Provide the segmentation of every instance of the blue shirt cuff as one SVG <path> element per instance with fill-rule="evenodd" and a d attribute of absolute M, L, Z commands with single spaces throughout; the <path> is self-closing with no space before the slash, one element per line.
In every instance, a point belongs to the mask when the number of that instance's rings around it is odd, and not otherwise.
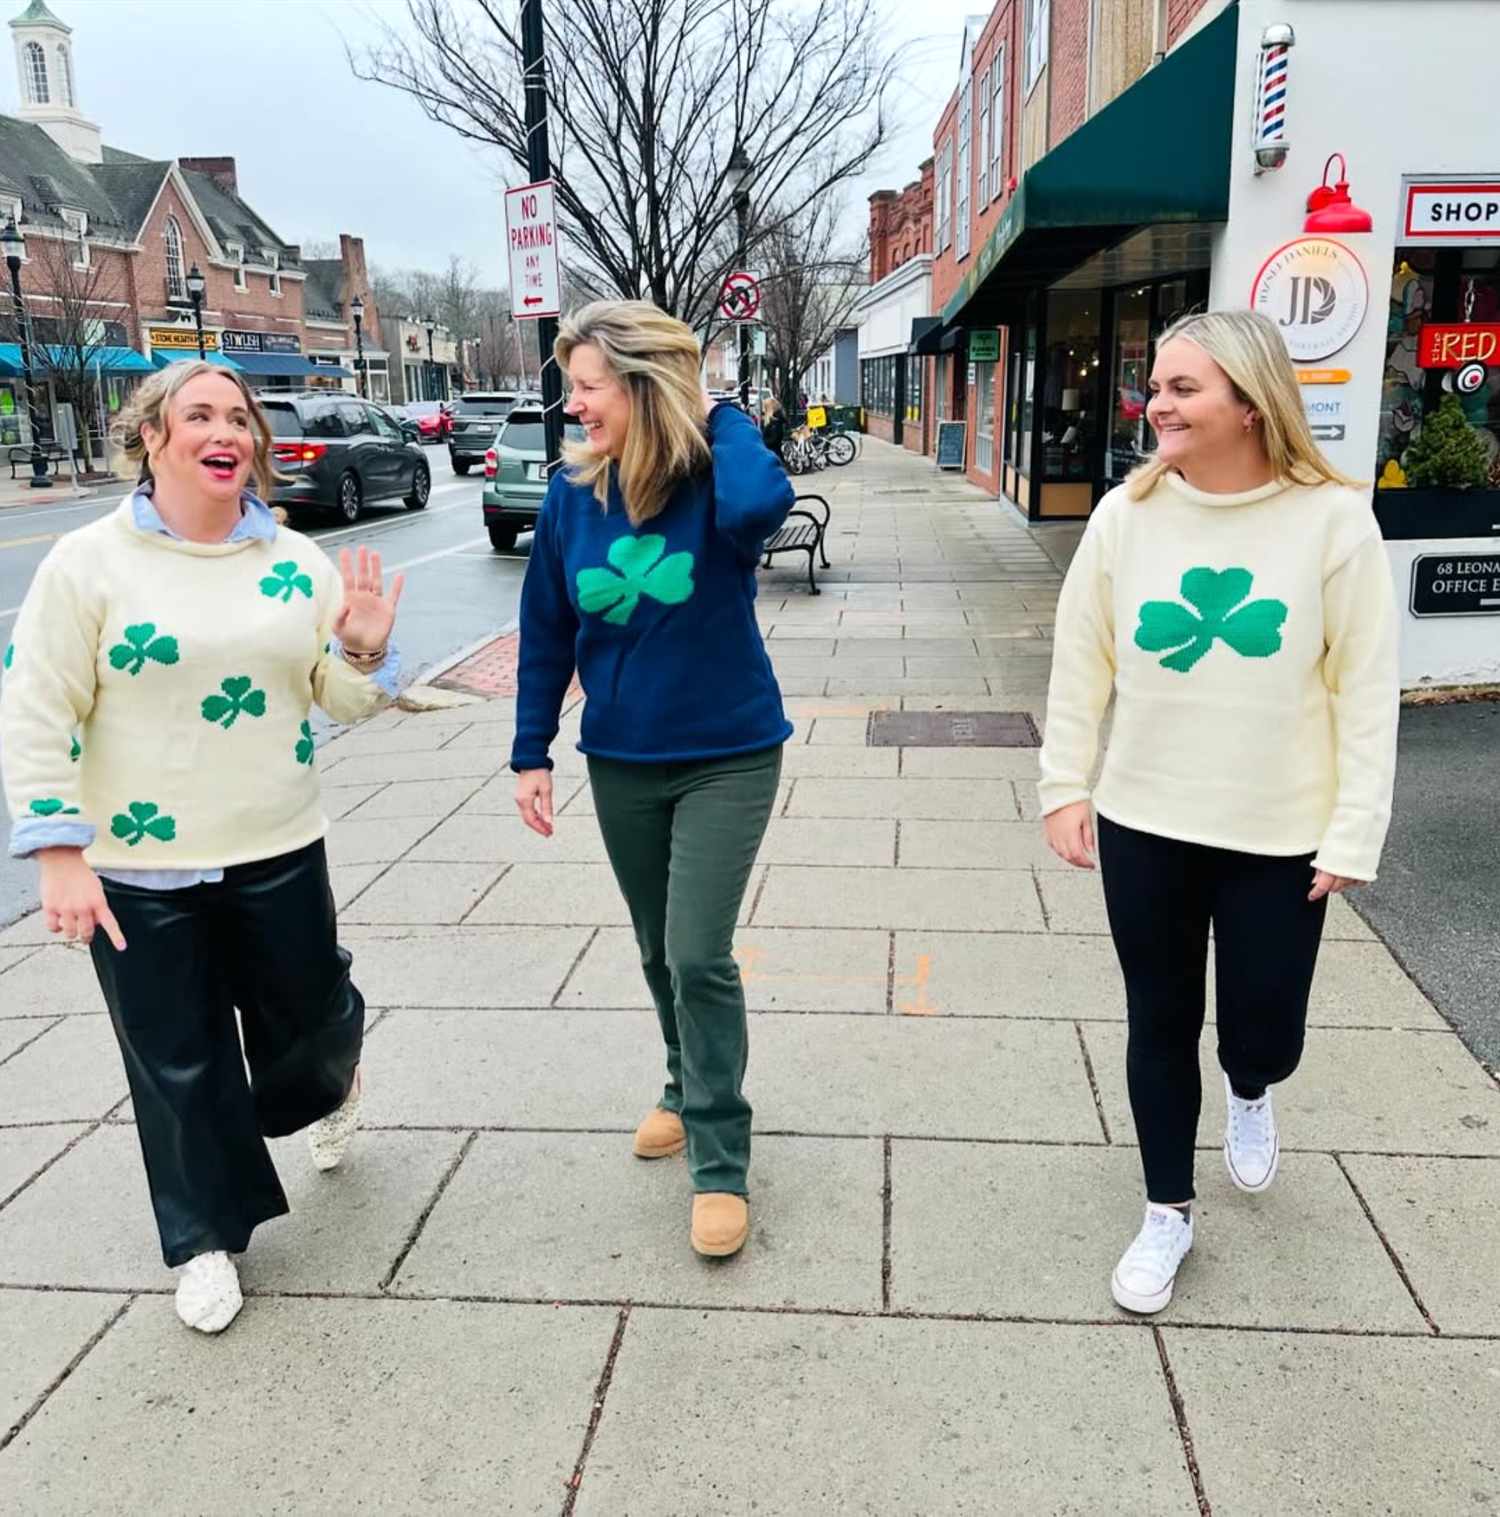
<path fill-rule="evenodd" d="M 52 818 L 26 817 L 15 822 L 12 830 L 9 851 L 12 858 L 26 858 L 43 849 L 57 847 L 89 848 L 95 841 L 97 830 L 92 824 L 59 821 Z"/>
<path fill-rule="evenodd" d="M 392 638 L 388 640 L 385 660 L 366 675 L 393 701 L 399 693 L 398 683 L 401 664 L 401 652 L 395 640 Z M 331 650 L 341 655 L 343 644 L 335 637 L 331 642 Z"/>

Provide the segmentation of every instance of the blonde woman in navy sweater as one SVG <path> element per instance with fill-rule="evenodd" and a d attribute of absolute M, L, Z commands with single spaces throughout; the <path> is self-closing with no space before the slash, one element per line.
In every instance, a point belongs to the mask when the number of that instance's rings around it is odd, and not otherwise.
<path fill-rule="evenodd" d="M 754 615 L 755 571 L 763 543 L 792 506 L 792 487 L 750 418 L 730 405 L 709 406 L 700 386 L 700 349 L 690 328 L 646 302 L 591 303 L 563 323 L 554 351 L 573 389 L 567 410 L 584 428 L 586 440 L 567 449 L 568 467 L 554 475 L 538 524 L 522 598 L 517 732 L 512 755 L 521 818 L 544 837 L 554 830 L 550 748 L 575 664 L 586 696 L 581 737 L 604 842 L 631 917 L 666 1046 L 667 1080 L 662 1098 L 635 1133 L 634 1153 L 649 1160 L 686 1150 L 693 1187 L 692 1246 L 704 1256 L 733 1255 L 747 1239 L 751 1109 L 741 1090 L 747 1055 L 746 1003 L 732 949 L 734 925 L 775 798 L 789 724 Z"/>

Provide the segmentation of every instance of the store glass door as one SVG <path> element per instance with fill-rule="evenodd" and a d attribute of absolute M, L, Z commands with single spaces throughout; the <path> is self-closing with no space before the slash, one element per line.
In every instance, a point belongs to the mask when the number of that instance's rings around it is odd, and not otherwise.
<path fill-rule="evenodd" d="M 1151 291 L 1148 286 L 1117 293 L 1113 336 L 1111 408 L 1104 462 L 1103 490 L 1107 490 L 1122 482 L 1151 450 L 1151 432 L 1146 420 L 1151 338 Z"/>

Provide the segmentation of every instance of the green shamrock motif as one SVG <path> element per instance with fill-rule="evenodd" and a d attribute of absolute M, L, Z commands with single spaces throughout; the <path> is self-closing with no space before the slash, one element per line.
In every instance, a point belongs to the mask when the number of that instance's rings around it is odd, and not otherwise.
<path fill-rule="evenodd" d="M 179 662 L 179 649 L 175 636 L 157 636 L 156 624 L 148 622 L 125 627 L 124 640 L 109 649 L 109 662 L 113 668 L 126 672 L 133 677 L 138 675 L 148 661 L 170 666 Z"/>
<path fill-rule="evenodd" d="M 3 668 L 8 671 L 11 668 L 14 661 L 15 649 L 15 645 L 12 641 L 7 647 L 3 661 Z"/>
<path fill-rule="evenodd" d="M 223 679 L 220 688 L 223 693 L 210 695 L 203 700 L 200 711 L 204 720 L 220 724 L 226 730 L 233 726 L 236 719 L 241 713 L 256 717 L 264 716 L 266 708 L 266 696 L 263 690 L 252 688 L 253 681 L 248 675 Z"/>
<path fill-rule="evenodd" d="M 626 625 L 644 594 L 666 605 L 682 604 L 694 594 L 693 554 L 685 551 L 663 557 L 666 541 L 661 535 L 649 534 L 638 537 L 622 536 L 616 539 L 607 553 L 611 568 L 580 569 L 577 576 L 580 608 L 587 612 L 604 612 L 604 621 L 617 625 Z"/>
<path fill-rule="evenodd" d="M 45 798 L 31 801 L 29 808 L 32 815 L 41 817 L 80 815 L 79 807 L 67 806 L 63 800 L 56 798 Z"/>
<path fill-rule="evenodd" d="M 309 721 L 303 720 L 300 727 L 300 737 L 295 748 L 295 756 L 297 764 L 311 765 L 314 757 L 315 745 Z"/>
<path fill-rule="evenodd" d="M 116 814 L 112 819 L 111 829 L 113 836 L 126 841 L 127 845 L 133 848 L 147 837 L 163 842 L 173 842 L 176 837 L 176 824 L 173 816 L 160 814 L 160 806 L 152 802 L 133 801 L 128 804 L 128 813 Z"/>
<path fill-rule="evenodd" d="M 1136 645 L 1149 653 L 1175 649 L 1160 661 L 1162 667 L 1186 674 L 1209 652 L 1216 639 L 1221 639 L 1234 651 L 1247 658 L 1269 658 L 1282 649 L 1281 628 L 1289 613 L 1285 603 L 1272 599 L 1248 601 L 1254 577 L 1247 568 L 1231 568 L 1221 571 L 1199 566 L 1183 574 L 1180 594 L 1197 612 L 1175 601 L 1148 601 L 1140 608 L 1140 624 L 1135 634 Z"/>
<path fill-rule="evenodd" d="M 81 744 L 77 736 L 73 735 L 70 739 L 70 747 L 69 756 L 70 762 L 77 763 L 81 756 L 82 751 Z"/>
<path fill-rule="evenodd" d="M 259 585 L 262 594 L 270 598 L 280 598 L 284 605 L 292 600 L 295 591 L 311 599 L 313 593 L 313 583 L 308 575 L 299 571 L 299 567 L 295 561 L 285 561 L 273 565 L 273 574 L 260 580 Z"/>

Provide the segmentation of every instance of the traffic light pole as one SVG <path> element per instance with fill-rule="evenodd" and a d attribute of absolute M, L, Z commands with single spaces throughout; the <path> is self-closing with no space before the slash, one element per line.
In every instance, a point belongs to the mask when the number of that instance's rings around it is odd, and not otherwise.
<path fill-rule="evenodd" d="M 533 183 L 551 178 L 547 113 L 547 89 L 544 56 L 545 36 L 542 0 L 521 0 L 521 34 L 525 91 L 525 119 L 528 143 L 528 170 Z M 549 467 L 560 459 L 563 431 L 561 376 L 552 353 L 557 334 L 557 319 L 551 316 L 536 319 L 540 355 L 546 453 Z"/>

